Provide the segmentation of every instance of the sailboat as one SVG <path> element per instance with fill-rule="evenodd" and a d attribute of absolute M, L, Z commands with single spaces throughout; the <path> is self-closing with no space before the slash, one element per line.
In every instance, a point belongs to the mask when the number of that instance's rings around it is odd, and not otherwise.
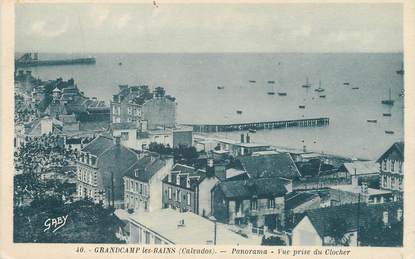
<path fill-rule="evenodd" d="M 396 71 L 397 74 L 399 75 L 403 75 L 404 73 L 403 64 L 402 62 L 401 69 Z"/>
<path fill-rule="evenodd" d="M 311 86 L 310 82 L 309 84 L 308 76 L 306 79 L 306 83 L 301 86 L 304 88 L 310 88 Z"/>
<path fill-rule="evenodd" d="M 392 105 L 394 104 L 394 100 L 391 99 L 391 89 L 389 89 L 389 99 L 385 100 L 382 100 L 381 103 L 387 105 Z"/>
<path fill-rule="evenodd" d="M 319 82 L 319 87 L 314 90 L 317 92 L 321 92 L 325 91 L 325 89 L 321 87 L 321 79 Z"/>

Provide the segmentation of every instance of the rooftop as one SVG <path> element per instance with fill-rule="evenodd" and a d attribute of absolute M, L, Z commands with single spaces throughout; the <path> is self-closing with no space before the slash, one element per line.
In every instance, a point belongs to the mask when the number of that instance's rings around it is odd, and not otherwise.
<path fill-rule="evenodd" d="M 264 177 L 280 177 L 288 179 L 296 178 L 301 176 L 296 166 L 289 153 L 280 153 L 278 154 L 267 155 L 259 156 L 244 156 L 236 158 L 240 161 L 242 166 L 245 170 L 250 176 L 255 178 Z"/>
<path fill-rule="evenodd" d="M 257 179 L 238 180 L 232 181 L 226 181 L 219 183 L 218 188 L 220 188 L 226 198 L 249 198 L 254 196 L 263 197 L 276 197 L 274 196 L 280 197 L 285 195 L 288 191 L 286 186 L 289 182 L 285 180 L 277 178 L 261 178 Z"/>
<path fill-rule="evenodd" d="M 369 205 L 363 204 L 350 204 L 316 209 L 307 211 L 306 215 L 309 219 L 316 230 L 321 237 L 327 236 L 330 229 L 330 225 L 335 222 L 341 222 L 346 225 L 348 231 L 355 231 L 357 228 L 357 216 L 358 206 L 360 206 L 359 215 L 359 226 L 366 226 L 369 224 L 373 224 L 380 221 L 383 216 L 383 212 L 387 211 L 388 213 L 390 223 L 397 222 L 397 209 L 403 209 L 403 202 L 390 202 L 386 203 Z"/>
<path fill-rule="evenodd" d="M 335 185 L 337 186 L 332 186 L 329 188 L 333 189 L 338 190 L 355 193 L 358 194 L 358 193 L 362 193 L 362 188 L 361 186 L 345 185 Z M 371 188 L 367 188 L 367 192 L 366 194 L 370 196 L 374 195 L 378 195 L 391 194 L 391 192 L 386 190 L 375 189 Z"/>
<path fill-rule="evenodd" d="M 175 210 L 169 209 L 163 209 L 150 212 L 130 215 L 130 222 L 136 222 L 150 229 L 154 232 L 178 245 L 205 245 L 213 242 L 214 236 L 214 222 L 190 212 L 181 213 Z M 259 245 L 258 240 L 246 238 L 229 230 L 225 224 L 217 223 L 217 245 Z M 179 222 L 183 220 L 185 225 L 178 226 Z"/>
<path fill-rule="evenodd" d="M 319 197 L 319 195 L 314 193 L 300 192 L 302 193 L 293 192 L 288 194 L 287 194 L 285 198 L 285 208 L 286 210 L 290 210 L 295 208 L 304 203 Z"/>
<path fill-rule="evenodd" d="M 84 152 L 86 152 L 98 157 L 99 156 L 101 155 L 110 148 L 114 145 L 113 139 L 110 138 L 105 136 L 100 135 L 92 141 L 86 146 L 81 150 Z"/>
<path fill-rule="evenodd" d="M 131 167 L 126 171 L 125 176 L 134 179 L 138 180 L 142 182 L 147 182 L 162 168 L 166 165 L 165 161 L 161 160 L 160 158 L 152 157 L 150 155 L 144 157 L 140 159 Z"/>

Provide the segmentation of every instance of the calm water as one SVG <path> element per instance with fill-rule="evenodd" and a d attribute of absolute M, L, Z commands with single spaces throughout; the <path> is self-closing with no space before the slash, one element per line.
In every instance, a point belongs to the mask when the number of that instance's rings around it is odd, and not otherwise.
<path fill-rule="evenodd" d="M 395 73 L 401 66 L 403 54 L 234 54 L 94 54 L 97 60 L 96 65 L 83 65 L 33 68 L 33 74 L 43 79 L 54 79 L 61 76 L 65 79 L 74 78 L 80 88 L 85 94 L 109 101 L 116 92 L 119 84 L 147 84 L 151 87 L 162 86 L 166 88 L 168 94 L 174 95 L 178 102 L 178 123 L 225 123 L 293 119 L 329 116 L 330 126 L 323 128 L 300 128 L 259 131 L 251 136 L 254 141 L 283 147 L 302 148 L 304 142 L 309 150 L 370 159 L 375 159 L 393 142 L 403 139 L 403 98 L 398 96 L 403 88 L 403 78 Z M 381 100 L 388 98 L 390 88 L 395 104 L 392 108 L 381 104 Z M 318 87 L 319 79 L 325 91 L 326 98 L 319 98 L 319 94 L 313 90 Z M 240 132 L 219 134 L 218 136 L 238 139 Z M 42 54 L 41 59 L 73 56 L 71 55 Z M 313 87 L 307 90 L 301 87 L 305 82 L 307 76 Z M 377 119 L 378 123 L 367 123 L 366 119 Z M 385 130 L 392 130 L 396 133 L 392 135 L 385 134 Z M 275 96 L 267 95 L 267 91 L 275 91 Z M 392 117 L 383 117 L 382 113 L 391 113 Z M 278 92 L 286 92 L 287 96 L 278 96 Z M 268 80 L 274 80 L 275 84 L 267 84 Z M 222 91 L 217 89 L 218 85 L 225 87 Z M 299 109 L 298 105 L 305 105 L 306 109 Z M 238 115 L 235 110 L 242 110 L 242 114 Z M 350 86 L 342 85 L 349 81 Z M 257 80 L 249 84 L 248 80 Z M 359 87 L 358 91 L 351 88 Z"/>

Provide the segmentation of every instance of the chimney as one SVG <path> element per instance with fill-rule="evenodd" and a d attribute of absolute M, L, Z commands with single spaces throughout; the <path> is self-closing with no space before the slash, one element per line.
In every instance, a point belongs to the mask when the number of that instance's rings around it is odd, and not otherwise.
<path fill-rule="evenodd" d="M 243 143 L 244 143 L 244 134 L 241 134 L 240 139 L 241 139 L 240 142 Z"/>
<path fill-rule="evenodd" d="M 181 227 L 185 227 L 185 222 L 183 218 L 182 220 L 180 220 L 177 226 L 179 229 Z"/>
<path fill-rule="evenodd" d="M 170 172 L 168 175 L 168 183 L 171 183 L 172 181 L 172 176 Z"/>

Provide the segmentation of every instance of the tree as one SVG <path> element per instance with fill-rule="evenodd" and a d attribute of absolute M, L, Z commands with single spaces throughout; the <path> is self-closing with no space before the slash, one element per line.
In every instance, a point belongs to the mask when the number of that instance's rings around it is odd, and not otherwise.
<path fill-rule="evenodd" d="M 28 207 L 16 207 L 14 211 L 14 242 L 23 243 L 27 242 L 48 243 L 122 243 L 116 238 L 115 234 L 124 223 L 119 220 L 114 214 L 114 209 L 103 208 L 101 204 L 96 204 L 89 200 L 82 200 L 69 204 L 64 204 L 60 197 L 52 196 L 47 198 L 35 199 Z M 66 224 L 55 232 L 49 230 L 45 231 L 45 221 L 50 218 L 60 217 L 67 215 L 67 220 Z"/>
<path fill-rule="evenodd" d="M 395 247 L 402 246 L 403 242 L 403 222 L 401 221 L 389 225 L 385 225 L 382 221 L 378 220 L 379 221 L 371 222 L 363 227 L 359 233 L 359 241 L 362 246 L 368 246 L 389 247 Z"/>

